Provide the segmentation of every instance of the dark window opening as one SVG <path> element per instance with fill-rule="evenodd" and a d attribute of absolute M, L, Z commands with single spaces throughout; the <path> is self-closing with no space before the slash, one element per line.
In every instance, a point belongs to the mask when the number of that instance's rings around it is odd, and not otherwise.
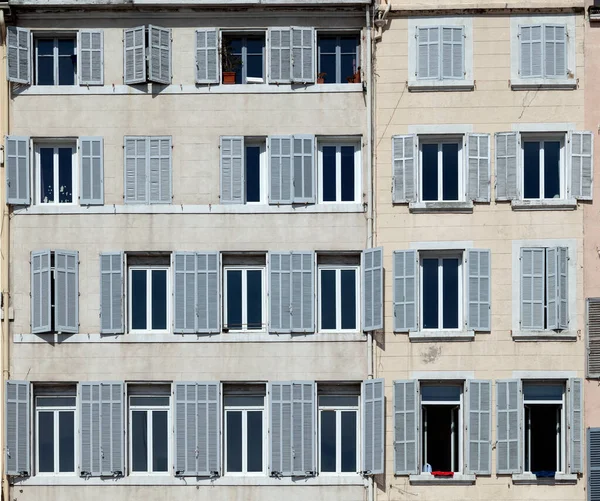
<path fill-rule="evenodd" d="M 246 189 L 246 202 L 261 202 L 260 193 L 260 187 L 261 183 L 260 178 L 260 159 L 261 147 L 258 145 L 247 145 L 245 148 L 245 155 L 246 171 L 245 175 Z"/>
<path fill-rule="evenodd" d="M 36 66 L 35 68 L 37 85 L 74 85 L 76 80 L 77 62 L 77 51 L 75 38 L 36 38 L 35 40 L 36 58 L 35 56 Z"/>
<path fill-rule="evenodd" d="M 561 153 L 561 141 L 523 141 L 523 197 L 526 199 L 549 199 L 560 198 L 561 194 L 560 185 Z"/>
<path fill-rule="evenodd" d="M 422 296 L 423 328 L 428 329 L 457 329 L 459 325 L 459 317 L 460 299 L 459 295 L 460 265 L 460 259 L 448 257 L 449 258 L 423 258 L 421 264 L 423 289 Z"/>
<path fill-rule="evenodd" d="M 421 146 L 421 169 L 422 201 L 458 201 L 460 197 L 459 182 L 460 175 L 459 170 L 459 161 L 460 147 L 458 143 L 423 143 Z"/>
<path fill-rule="evenodd" d="M 424 405 L 422 409 L 422 440 L 424 455 L 423 459 L 424 465 L 429 465 L 433 471 L 456 472 L 460 471 L 459 458 L 460 437 L 459 416 L 460 406 L 440 405 Z"/>
<path fill-rule="evenodd" d="M 235 83 L 240 84 L 251 83 L 252 79 L 264 80 L 264 69 L 265 35 L 250 35 L 224 34 L 222 39 L 223 49 L 223 53 L 227 55 L 223 57 L 223 71 L 231 71 L 235 72 Z M 231 66 L 227 65 L 231 62 Z"/>
<path fill-rule="evenodd" d="M 549 472 L 561 471 L 561 405 L 525 405 L 525 465 L 529 472 L 534 472 L 551 471 Z"/>
<path fill-rule="evenodd" d="M 318 78 L 324 83 L 358 83 L 355 79 L 355 75 L 360 69 L 360 39 L 358 34 L 353 35 L 318 35 L 317 46 L 318 44 Z"/>

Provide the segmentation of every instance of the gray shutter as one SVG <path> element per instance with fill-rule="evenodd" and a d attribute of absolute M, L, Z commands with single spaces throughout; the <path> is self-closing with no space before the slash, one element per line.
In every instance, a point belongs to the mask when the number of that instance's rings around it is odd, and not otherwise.
<path fill-rule="evenodd" d="M 587 473 L 588 477 L 587 486 L 587 501 L 597 501 L 600 497 L 600 428 L 587 428 Z"/>
<path fill-rule="evenodd" d="M 292 320 L 291 310 L 292 306 L 291 297 L 292 254 L 288 252 L 269 252 L 269 333 L 288 333 L 292 331 L 291 318 Z"/>
<path fill-rule="evenodd" d="M 172 160 L 171 156 L 172 152 L 172 147 L 171 137 L 148 137 L 149 149 L 149 203 L 171 203 L 172 199 Z"/>
<path fill-rule="evenodd" d="M 297 476 L 309 476 L 316 475 L 316 401 L 315 382 L 300 382 L 294 381 L 292 384 L 292 475 Z"/>
<path fill-rule="evenodd" d="M 491 399 L 492 385 L 490 380 L 466 380 L 467 394 L 467 430 L 466 434 L 467 440 L 467 458 L 466 467 L 467 473 L 476 474 L 491 474 L 491 425 L 492 421 L 491 416 L 492 412 Z"/>
<path fill-rule="evenodd" d="M 291 27 L 292 51 L 292 81 L 296 83 L 315 83 L 315 75 L 316 71 L 315 58 L 315 32 L 314 28 L 308 27 Z"/>
<path fill-rule="evenodd" d="M 6 419 L 5 428 L 5 471 L 8 476 L 28 476 L 31 474 L 30 463 L 30 383 L 27 381 L 7 380 L 5 388 L 5 415 Z"/>
<path fill-rule="evenodd" d="M 293 136 L 269 136 L 269 202 L 272 204 L 291 204 L 293 200 L 293 195 L 294 191 L 293 186 L 292 146 Z"/>
<path fill-rule="evenodd" d="M 571 131 L 570 136 L 570 195 L 579 200 L 592 200 L 593 196 L 593 133 L 585 131 Z"/>
<path fill-rule="evenodd" d="M 175 252 L 173 256 L 174 270 L 174 333 L 195 333 L 197 316 L 196 312 L 197 304 L 196 292 L 197 288 L 196 281 L 196 254 L 191 252 Z"/>
<path fill-rule="evenodd" d="M 149 34 L 148 38 L 149 44 L 149 63 L 148 80 L 167 85 L 171 83 L 172 75 L 171 68 L 172 64 L 171 29 L 149 25 Z"/>
<path fill-rule="evenodd" d="M 100 302 L 100 322 L 101 326 L 100 331 L 103 334 L 119 334 L 124 332 L 123 304 L 124 302 L 123 294 L 124 256 L 123 252 L 100 253 L 100 278 L 101 282 L 100 287 L 101 291 Z"/>
<path fill-rule="evenodd" d="M 293 138 L 293 203 L 315 203 L 315 137 L 312 135 L 295 135 Z"/>
<path fill-rule="evenodd" d="M 201 333 L 220 333 L 220 327 L 219 317 L 220 311 L 219 307 L 220 289 L 219 252 L 205 252 L 196 254 L 197 261 L 196 272 L 196 282 L 197 286 L 196 299 L 196 311 L 197 323 L 196 332 Z"/>
<path fill-rule="evenodd" d="M 467 303 L 467 326 L 469 330 L 487 332 L 491 331 L 491 250 L 473 249 L 467 250 L 467 266 L 468 270 L 467 293 L 468 302 Z"/>
<path fill-rule="evenodd" d="M 49 332 L 52 330 L 51 300 L 52 281 L 51 266 L 51 250 L 31 251 L 31 332 L 35 334 Z"/>
<path fill-rule="evenodd" d="M 434 26 L 432 27 L 423 27 L 417 28 L 417 41 L 418 49 L 417 66 L 417 79 L 440 79 L 440 27 Z"/>
<path fill-rule="evenodd" d="M 218 53 L 218 35 L 216 29 L 198 29 L 196 32 L 196 83 L 202 84 L 211 83 L 219 83 L 218 66 L 219 66 Z"/>
<path fill-rule="evenodd" d="M 393 293 L 394 315 L 394 332 L 404 332 L 417 330 L 417 289 L 418 285 L 417 278 L 417 254 L 415 250 L 407 250 L 405 251 L 394 251 L 393 258 Z"/>
<path fill-rule="evenodd" d="M 79 325 L 79 292 L 78 283 L 79 275 L 78 271 L 79 265 L 78 251 L 56 251 L 55 253 L 55 286 L 54 291 L 55 331 L 61 333 L 77 333 Z"/>
<path fill-rule="evenodd" d="M 587 352 L 586 377 L 591 378 L 600 378 L 600 298 L 587 298 L 586 303 L 586 343 Z"/>
<path fill-rule="evenodd" d="M 545 64 L 544 69 L 544 76 L 547 78 L 567 78 L 567 31 L 565 25 L 544 25 L 544 60 Z"/>
<path fill-rule="evenodd" d="M 175 401 L 175 418 L 174 422 L 175 436 L 175 476 L 220 476 L 220 394 L 219 383 L 213 382 L 177 382 L 174 389 Z"/>
<path fill-rule="evenodd" d="M 557 284 L 557 248 L 545 248 L 546 256 L 546 317 L 547 329 L 553 330 L 558 329 L 558 317 Z"/>
<path fill-rule="evenodd" d="M 78 54 L 79 72 L 79 83 L 82 85 L 104 85 L 103 30 L 83 30 L 79 32 Z"/>
<path fill-rule="evenodd" d="M 543 75 L 543 61 L 542 56 L 543 50 L 542 43 L 542 25 L 533 25 L 531 26 L 521 26 L 519 35 L 520 39 L 520 76 L 523 78 L 541 78 Z"/>
<path fill-rule="evenodd" d="M 144 137 L 125 137 L 125 199 L 125 203 L 148 203 L 148 150 L 147 146 L 148 142 L 148 138 Z"/>
<path fill-rule="evenodd" d="M 572 378 L 568 380 L 568 390 L 569 396 L 568 407 L 568 416 L 569 444 L 568 448 L 569 452 L 569 468 L 568 472 L 572 474 L 579 473 L 583 473 L 583 430 L 584 426 L 583 419 L 583 380 L 580 378 Z"/>
<path fill-rule="evenodd" d="M 478 202 L 490 202 L 490 134 L 468 134 L 467 137 L 468 170 L 467 193 L 469 199 Z"/>
<path fill-rule="evenodd" d="M 569 325 L 568 298 L 568 248 L 564 247 L 557 247 L 557 261 L 558 259 L 557 269 L 557 325 L 559 329 L 567 329 Z"/>
<path fill-rule="evenodd" d="M 30 176 L 29 137 L 6 136 L 6 189 L 7 203 L 14 205 L 28 205 L 31 203 L 30 194 Z"/>
<path fill-rule="evenodd" d="M 377 248 L 369 249 L 362 251 L 362 313 L 363 331 L 368 332 L 383 329 L 383 246 Z"/>
<path fill-rule="evenodd" d="M 371 379 L 363 381 L 362 387 L 362 471 L 366 474 L 381 474 L 384 472 L 385 426 L 385 408 L 384 379 Z"/>
<path fill-rule="evenodd" d="M 520 282 L 521 283 L 520 292 L 521 328 L 528 330 L 544 330 L 544 297 L 545 293 L 544 286 L 545 266 L 544 268 L 545 252 L 545 248 L 522 248 L 520 258 L 521 263 Z"/>
<path fill-rule="evenodd" d="M 27 84 L 31 84 L 31 52 L 30 47 L 31 41 L 30 30 L 18 27 L 9 26 L 6 33 L 7 57 L 7 77 L 8 81 L 16 83 Z"/>
<path fill-rule="evenodd" d="M 521 409 L 522 399 L 521 380 L 498 380 L 496 383 L 496 424 L 497 428 L 496 433 L 496 452 L 497 456 L 496 461 L 496 466 L 497 474 L 521 473 Z"/>
<path fill-rule="evenodd" d="M 314 252 L 293 252 L 291 255 L 291 332 L 300 333 L 313 333 L 315 330 L 314 307 Z"/>
<path fill-rule="evenodd" d="M 517 180 L 518 160 L 518 132 L 508 132 L 506 133 L 495 133 L 495 150 L 496 154 L 495 169 L 496 183 L 495 194 L 496 200 L 512 200 L 518 198 Z"/>
<path fill-rule="evenodd" d="M 234 204 L 241 204 L 245 203 L 245 167 L 244 154 L 245 152 L 243 136 L 225 136 L 220 138 L 220 161 L 221 183 L 221 203 Z"/>
<path fill-rule="evenodd" d="M 79 137 L 79 144 L 80 166 L 81 177 L 80 186 L 80 203 L 83 205 L 103 205 L 104 201 L 103 172 L 103 137 Z"/>
<path fill-rule="evenodd" d="M 268 46 L 269 54 L 269 83 L 290 83 L 291 79 L 291 28 L 269 28 L 269 42 Z"/>
<path fill-rule="evenodd" d="M 404 381 L 394 381 L 393 393 L 394 437 L 394 473 L 398 475 L 417 474 L 419 470 L 418 464 L 419 424 L 419 389 L 417 380 L 408 380 Z"/>
<path fill-rule="evenodd" d="M 460 80 L 465 78 L 464 59 L 464 27 L 444 27 L 440 28 L 442 32 L 441 37 L 442 50 L 441 63 L 441 72 L 442 79 L 451 79 Z"/>
<path fill-rule="evenodd" d="M 392 138 L 393 188 L 393 203 L 402 203 L 411 202 L 416 200 L 416 174 L 417 160 L 416 155 L 417 139 L 415 134 L 410 135 L 394 136 Z"/>
<path fill-rule="evenodd" d="M 144 26 L 137 27 L 124 30 L 124 84 L 131 84 L 142 83 L 146 81 L 146 35 Z"/>
<path fill-rule="evenodd" d="M 92 476 L 121 476 L 125 474 L 124 453 L 124 436 L 125 430 L 124 417 L 125 413 L 124 396 L 124 384 L 120 382 L 79 382 L 78 387 L 78 392 L 80 415 L 80 475 L 85 477 Z"/>
<path fill-rule="evenodd" d="M 283 475 L 290 476 L 292 473 L 292 382 L 269 382 L 270 420 L 269 433 L 270 465 L 269 469 L 271 476 Z"/>

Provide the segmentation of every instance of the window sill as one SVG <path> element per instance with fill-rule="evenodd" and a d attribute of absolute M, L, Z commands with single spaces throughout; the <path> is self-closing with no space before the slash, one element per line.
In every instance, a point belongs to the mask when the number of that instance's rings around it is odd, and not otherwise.
<path fill-rule="evenodd" d="M 471 485 L 475 484 L 476 476 L 469 474 L 462 474 L 456 473 L 452 478 L 442 477 L 435 477 L 429 473 L 424 473 L 417 475 L 410 475 L 409 480 L 412 485 Z"/>
<path fill-rule="evenodd" d="M 446 91 L 449 92 L 472 91 L 474 90 L 474 81 L 472 80 L 409 80 L 408 85 L 408 90 L 412 92 L 442 92 Z"/>
<path fill-rule="evenodd" d="M 578 336 L 576 331 L 570 331 L 566 330 L 557 332 L 546 330 L 523 330 L 519 331 L 512 331 L 512 336 L 514 341 L 565 341 L 569 342 L 573 341 L 577 341 Z"/>
<path fill-rule="evenodd" d="M 513 484 L 520 485 L 576 485 L 578 480 L 577 474 L 556 473 L 555 478 L 537 478 L 533 473 L 523 473 L 521 474 L 513 474 L 512 477 Z"/>
<path fill-rule="evenodd" d="M 511 205 L 512 209 L 517 211 L 520 210 L 528 211 L 535 210 L 577 210 L 577 199 L 550 199 L 548 200 L 512 200 Z"/>
<path fill-rule="evenodd" d="M 513 90 L 572 90 L 577 88 L 577 81 L 575 78 L 557 79 L 554 80 L 541 78 L 527 79 L 515 78 L 510 81 L 512 91 Z"/>
<path fill-rule="evenodd" d="M 439 331 L 415 331 L 409 332 L 409 340 L 417 342 L 444 341 L 472 341 L 475 337 L 475 331 L 463 331 L 441 330 Z"/>
<path fill-rule="evenodd" d="M 472 201 L 467 201 L 465 202 L 413 202 L 409 203 L 409 210 L 413 213 L 429 213 L 433 212 L 440 213 L 448 212 L 461 213 L 472 213 L 474 205 Z"/>

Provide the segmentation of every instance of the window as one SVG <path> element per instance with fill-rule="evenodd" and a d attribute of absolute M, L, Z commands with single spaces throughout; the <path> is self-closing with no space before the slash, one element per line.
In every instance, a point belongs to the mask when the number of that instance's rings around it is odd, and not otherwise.
<path fill-rule="evenodd" d="M 449 138 L 441 140 L 424 138 L 419 137 L 420 153 L 420 190 L 422 201 L 458 201 L 463 199 L 463 163 L 463 139 Z"/>
<path fill-rule="evenodd" d="M 266 327 L 265 302 L 265 264 L 264 257 L 249 260 L 257 264 L 232 264 L 241 262 L 233 256 L 224 256 L 224 310 L 225 332 L 232 331 L 245 332 L 264 331 Z"/>
<path fill-rule="evenodd" d="M 319 455 L 320 473 L 356 473 L 358 469 L 359 459 L 358 455 L 359 451 L 359 395 L 320 395 L 318 399 L 319 407 Z"/>
<path fill-rule="evenodd" d="M 228 34 L 224 33 L 222 41 L 223 45 L 222 58 L 222 68 L 224 72 L 228 71 L 235 72 L 235 84 L 258 83 L 264 83 L 265 63 L 265 38 L 264 34 Z"/>
<path fill-rule="evenodd" d="M 161 203 L 172 203 L 172 138 L 168 136 L 151 136 L 147 137 L 139 136 L 129 136 L 124 138 L 125 146 L 125 203 L 142 203 L 146 204 Z"/>
<path fill-rule="evenodd" d="M 359 313 L 360 309 L 360 277 L 358 260 L 349 256 L 345 259 L 336 258 L 332 256 L 318 256 L 319 302 L 319 331 L 357 331 L 360 327 Z"/>
<path fill-rule="evenodd" d="M 565 198 L 565 176 L 564 172 L 565 156 L 564 152 L 565 140 L 564 135 L 539 137 L 533 135 L 523 134 L 522 139 L 523 170 L 522 175 L 522 191 L 524 199 L 558 199 Z"/>
<path fill-rule="evenodd" d="M 124 65 L 124 84 L 139 84 L 148 81 L 166 85 L 170 84 L 172 78 L 171 29 L 159 27 L 155 25 L 149 25 L 148 27 L 140 26 L 133 28 L 126 28 L 123 33 Z"/>
<path fill-rule="evenodd" d="M 170 267 L 166 264 L 157 264 L 166 261 L 168 257 L 162 259 L 158 258 L 146 261 L 152 264 L 138 264 L 129 266 L 129 331 L 133 333 L 155 332 L 153 333 L 168 332 L 171 324 L 170 318 L 171 290 Z M 135 256 L 131 261 L 138 261 Z"/>
<path fill-rule="evenodd" d="M 337 142 L 319 141 L 319 166 L 320 202 L 359 202 L 362 196 L 361 189 L 360 148 L 359 143 L 345 142 Z"/>
<path fill-rule="evenodd" d="M 421 323 L 424 329 L 431 329 L 450 330 L 462 328 L 462 272 L 462 264 L 463 260 L 462 253 L 452 253 L 437 255 L 423 252 L 420 263 L 421 273 L 421 302 L 420 300 L 422 314 Z"/>
<path fill-rule="evenodd" d="M 438 79 L 443 80 L 448 79 L 459 80 L 465 78 L 464 63 L 464 27 L 455 26 L 435 26 L 431 27 L 418 27 L 416 36 L 418 40 L 417 65 L 417 79 Z"/>
<path fill-rule="evenodd" d="M 520 26 L 520 74 L 522 78 L 567 78 L 567 25 L 542 25 Z"/>
<path fill-rule="evenodd" d="M 132 473 L 168 473 L 170 463 L 170 453 L 169 440 L 171 427 L 170 420 L 170 398 L 168 394 L 164 395 L 149 394 L 145 395 L 130 395 L 129 400 L 130 459 L 130 468 Z"/>
<path fill-rule="evenodd" d="M 36 192 L 35 204 L 72 204 L 77 203 L 77 194 L 78 180 L 77 175 L 76 144 L 67 142 L 63 143 L 35 143 L 35 177 Z"/>
<path fill-rule="evenodd" d="M 360 71 L 360 39 L 358 34 L 346 34 L 342 35 L 326 34 L 318 34 L 317 40 L 318 50 L 318 75 L 322 82 L 327 84 L 334 83 L 360 83 L 360 75 L 356 81 L 355 74 Z"/>
<path fill-rule="evenodd" d="M 264 140 L 253 140 L 249 139 L 245 141 L 245 187 L 246 203 L 266 203 L 266 198 L 265 188 L 266 182 L 266 146 Z"/>
<path fill-rule="evenodd" d="M 41 38 L 43 37 L 35 38 L 35 84 L 48 86 L 61 85 L 75 85 L 77 74 L 77 45 L 75 36 L 65 36 L 67 37 Z"/>

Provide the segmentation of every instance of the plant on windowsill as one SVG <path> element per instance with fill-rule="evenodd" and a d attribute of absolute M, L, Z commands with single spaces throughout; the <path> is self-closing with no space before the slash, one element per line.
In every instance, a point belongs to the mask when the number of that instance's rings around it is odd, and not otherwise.
<path fill-rule="evenodd" d="M 317 78 L 317 83 L 320 84 L 324 84 L 325 82 L 325 76 L 328 75 L 324 72 L 320 72 L 322 73 L 318 73 Z"/>
<path fill-rule="evenodd" d="M 233 54 L 233 50 L 230 43 L 228 42 L 223 45 L 221 52 L 222 74 L 222 84 L 235 84 L 236 71 L 242 63 L 241 57 L 237 56 Z"/>
<path fill-rule="evenodd" d="M 356 68 L 353 74 L 353 75 L 347 77 L 347 83 L 361 83 L 361 68 L 359 67 L 357 68 Z"/>

